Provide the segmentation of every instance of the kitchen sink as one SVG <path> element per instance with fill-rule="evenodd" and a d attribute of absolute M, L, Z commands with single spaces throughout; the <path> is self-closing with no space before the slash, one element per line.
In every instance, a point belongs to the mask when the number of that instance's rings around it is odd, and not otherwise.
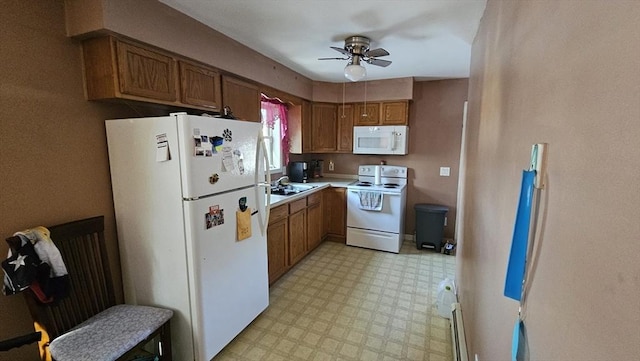
<path fill-rule="evenodd" d="M 294 185 L 290 184 L 288 185 L 282 185 L 271 187 L 271 193 L 274 195 L 281 195 L 288 196 L 298 194 L 312 189 L 318 187 L 314 185 Z"/>

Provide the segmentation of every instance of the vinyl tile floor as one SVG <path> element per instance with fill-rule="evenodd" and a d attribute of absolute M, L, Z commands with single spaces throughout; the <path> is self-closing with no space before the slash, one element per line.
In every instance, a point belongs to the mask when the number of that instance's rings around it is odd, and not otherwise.
<path fill-rule="evenodd" d="M 451 338 L 448 320 L 438 316 L 435 304 L 438 285 L 444 278 L 455 276 L 455 257 L 436 253 L 431 250 L 417 250 L 413 242 L 405 241 L 399 254 L 395 254 L 353 247 L 326 241 L 270 287 L 270 306 L 212 360 L 214 361 L 239 360 L 247 361 L 270 360 L 347 360 L 383 361 L 403 360 L 452 361 Z"/>

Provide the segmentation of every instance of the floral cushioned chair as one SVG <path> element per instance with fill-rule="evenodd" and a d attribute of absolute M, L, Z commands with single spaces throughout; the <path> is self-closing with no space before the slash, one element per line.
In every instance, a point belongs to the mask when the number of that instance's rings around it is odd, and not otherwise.
<path fill-rule="evenodd" d="M 69 361 L 87 360 L 85 361 L 127 360 L 131 359 L 140 352 L 140 348 L 152 340 L 158 340 L 158 347 L 163 361 L 171 361 L 170 320 L 173 314 L 172 310 L 154 307 L 121 304 L 116 305 L 104 240 L 104 217 L 100 216 L 50 227 L 51 238 L 60 251 L 68 271 L 71 284 L 68 296 L 53 303 L 41 303 L 35 295 L 28 289 L 23 293 L 34 322 L 35 330 L 41 332 L 42 336 L 38 343 L 42 360 Z M 13 250 L 16 244 L 15 237 L 6 239 Z"/>

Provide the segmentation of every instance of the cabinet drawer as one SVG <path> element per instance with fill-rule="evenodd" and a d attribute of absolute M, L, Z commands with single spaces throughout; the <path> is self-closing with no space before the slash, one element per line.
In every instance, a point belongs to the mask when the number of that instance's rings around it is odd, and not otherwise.
<path fill-rule="evenodd" d="M 289 205 L 289 213 L 292 214 L 298 211 L 306 208 L 307 204 L 307 199 L 305 196 L 305 198 L 295 201 L 291 202 Z"/>
<path fill-rule="evenodd" d="M 269 224 L 271 224 L 280 220 L 287 217 L 288 215 L 288 205 L 284 204 L 270 210 Z"/>
<path fill-rule="evenodd" d="M 317 192 L 313 194 L 312 194 L 307 197 L 308 202 L 306 203 L 309 205 L 320 203 L 322 196 L 321 192 Z"/>

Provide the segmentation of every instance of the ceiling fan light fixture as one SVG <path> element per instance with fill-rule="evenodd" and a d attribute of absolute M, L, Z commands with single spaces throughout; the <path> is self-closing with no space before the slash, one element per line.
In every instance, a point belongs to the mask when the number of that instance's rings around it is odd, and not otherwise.
<path fill-rule="evenodd" d="M 365 78 L 366 74 L 366 68 L 361 65 L 357 64 L 353 64 L 351 63 L 346 66 L 344 70 L 344 74 L 346 78 L 353 82 L 356 82 Z"/>

